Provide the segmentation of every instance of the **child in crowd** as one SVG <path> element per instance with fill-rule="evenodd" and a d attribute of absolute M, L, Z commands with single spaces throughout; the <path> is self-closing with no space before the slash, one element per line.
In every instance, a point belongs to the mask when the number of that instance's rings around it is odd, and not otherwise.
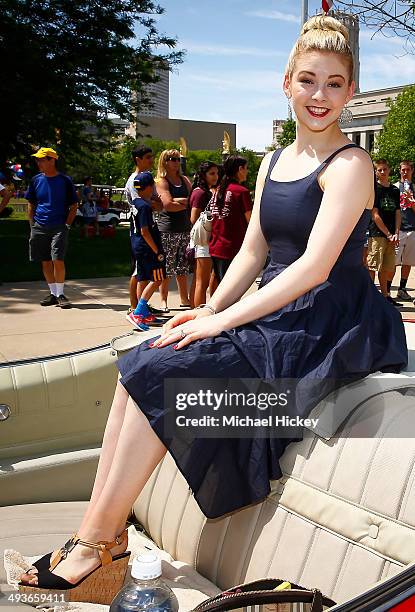
<path fill-rule="evenodd" d="M 134 180 L 134 187 L 140 197 L 134 199 L 132 205 L 131 246 L 136 262 L 135 275 L 142 291 L 141 297 L 135 310 L 127 315 L 127 319 L 138 329 L 145 331 L 149 329 L 147 324 L 156 321 L 155 316 L 149 311 L 148 301 L 166 277 L 165 256 L 162 248 L 160 235 L 157 225 L 153 219 L 151 204 L 151 200 L 154 188 L 154 180 L 152 175 L 148 170 L 137 174 Z"/>

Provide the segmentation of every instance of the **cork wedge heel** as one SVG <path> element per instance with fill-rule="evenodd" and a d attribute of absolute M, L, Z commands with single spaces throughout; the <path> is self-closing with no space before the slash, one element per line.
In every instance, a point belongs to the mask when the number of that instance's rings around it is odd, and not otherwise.
<path fill-rule="evenodd" d="M 103 604 L 108 605 L 122 587 L 128 567 L 130 552 L 125 552 L 112 558 L 111 549 L 122 543 L 122 536 L 111 542 L 103 542 L 93 543 L 82 540 L 77 536 L 69 541 L 53 558 L 49 569 L 38 571 L 38 585 L 34 586 L 20 582 L 18 586 L 19 591 L 33 597 L 33 601 L 76 602 L 83 602 Z M 51 572 L 78 544 L 97 550 L 100 558 L 100 565 L 75 584 L 69 582 Z"/>

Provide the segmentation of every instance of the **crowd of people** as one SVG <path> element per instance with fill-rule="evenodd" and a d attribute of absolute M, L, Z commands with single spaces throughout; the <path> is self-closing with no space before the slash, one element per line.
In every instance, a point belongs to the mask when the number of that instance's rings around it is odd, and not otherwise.
<path fill-rule="evenodd" d="M 415 302 L 407 289 L 407 283 L 411 267 L 415 265 L 415 189 L 412 181 L 413 169 L 413 163 L 407 159 L 400 162 L 400 180 L 395 184 L 391 184 L 389 179 L 391 170 L 390 165 L 387 160 L 382 158 L 375 161 L 375 169 L 377 182 L 375 203 L 372 212 L 372 218 L 368 231 L 368 246 L 364 256 L 370 275 L 374 281 L 377 272 L 381 292 L 385 298 L 395 306 L 399 308 L 403 305 L 391 296 L 391 289 L 397 265 L 401 268 L 399 286 L 396 297 L 401 300 Z"/>
<path fill-rule="evenodd" d="M 169 279 L 175 277 L 180 297 L 180 307 L 184 309 L 198 307 L 205 303 L 207 291 L 212 295 L 241 246 L 246 232 L 253 204 L 249 191 L 242 183 L 247 179 L 248 163 L 244 157 L 231 156 L 221 165 L 208 161 L 201 164 L 192 182 L 182 171 L 179 151 L 173 149 L 161 151 L 155 180 L 150 172 L 153 162 L 153 152 L 149 147 L 140 146 L 131 153 L 136 167 L 126 183 L 126 196 L 131 208 L 131 239 L 133 270 L 130 282 L 130 292 L 131 306 L 127 318 L 138 329 L 147 330 L 157 314 L 169 312 L 168 301 Z M 149 305 L 148 300 L 157 288 L 160 292 L 161 310 Z M 203 240 L 191 229 L 203 222 L 210 226 Z M 189 275 L 193 272 L 193 281 L 189 286 Z"/>
<path fill-rule="evenodd" d="M 175 277 L 182 309 L 196 308 L 206 303 L 207 295 L 212 296 L 242 245 L 250 218 L 253 205 L 250 192 L 244 185 L 248 171 L 248 161 L 243 157 L 231 154 L 222 165 L 208 160 L 201 163 L 192 181 L 183 174 L 179 150 L 162 150 L 154 178 L 153 175 L 154 153 L 148 146 L 142 145 L 131 151 L 135 168 L 125 184 L 125 195 L 130 210 L 131 272 L 129 291 L 130 303 L 127 318 L 137 329 L 145 330 L 156 321 L 156 316 L 169 313 L 168 298 L 170 278 Z M 93 188 L 91 177 L 85 177 L 82 189 L 77 192 L 70 178 L 59 172 L 56 166 L 58 155 L 52 148 L 42 148 L 34 155 L 40 172 L 31 182 L 25 196 L 29 201 L 28 213 L 31 225 L 30 248 L 30 261 L 40 261 L 50 292 L 40 303 L 45 306 L 55 305 L 70 309 L 71 305 L 64 293 L 65 269 L 64 260 L 68 242 L 68 232 L 75 217 L 79 200 L 81 213 L 81 237 L 89 237 L 91 225 L 95 235 L 99 235 L 98 213 L 106 213 L 111 202 L 106 191 Z M 378 276 L 380 291 L 386 299 L 399 309 L 403 304 L 399 301 L 415 303 L 406 286 L 411 268 L 415 264 L 415 204 L 412 160 L 402 160 L 399 166 L 400 180 L 394 184 L 390 183 L 391 166 L 384 158 L 374 161 L 376 180 L 376 198 L 369 224 L 364 252 L 364 262 L 373 280 Z M 395 298 L 390 295 L 396 267 L 400 267 L 399 287 Z M 148 301 L 157 289 L 160 293 L 161 308 L 155 308 Z M 1 208 L 5 207 L 11 192 L 3 189 Z"/>

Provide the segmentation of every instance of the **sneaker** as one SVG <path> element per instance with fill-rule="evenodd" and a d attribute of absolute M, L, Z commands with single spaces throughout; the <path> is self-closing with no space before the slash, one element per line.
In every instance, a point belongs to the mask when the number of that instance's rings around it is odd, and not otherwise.
<path fill-rule="evenodd" d="M 157 319 L 155 315 L 150 313 L 150 312 L 146 315 L 139 314 L 139 315 L 134 314 L 134 310 L 133 313 L 135 317 L 139 317 L 142 322 L 146 324 L 159 323 L 163 322 L 161 320 Z"/>
<path fill-rule="evenodd" d="M 160 309 L 158 309 L 149 304 L 148 303 L 148 308 L 151 314 L 155 315 L 159 315 L 163 314 L 164 311 Z"/>
<path fill-rule="evenodd" d="M 58 304 L 58 300 L 56 296 L 52 294 L 49 294 L 47 297 L 40 301 L 40 305 L 43 306 L 49 306 Z"/>
<path fill-rule="evenodd" d="M 143 317 L 139 315 L 136 315 L 132 312 L 128 314 L 127 313 L 126 318 L 135 328 L 140 330 L 141 331 L 147 331 L 150 329 L 149 326 L 144 323 Z"/>
<path fill-rule="evenodd" d="M 407 288 L 402 288 L 397 291 L 397 298 L 401 299 L 405 301 L 412 301 L 413 299 L 406 289 Z"/>
<path fill-rule="evenodd" d="M 392 296 L 388 296 L 387 295 L 386 300 L 394 306 L 398 308 L 403 306 L 403 304 L 398 302 L 391 297 Z"/>
<path fill-rule="evenodd" d="M 57 302 L 59 306 L 63 309 L 67 309 L 72 308 L 72 305 L 66 296 L 62 294 L 63 295 L 58 296 L 57 298 Z"/>

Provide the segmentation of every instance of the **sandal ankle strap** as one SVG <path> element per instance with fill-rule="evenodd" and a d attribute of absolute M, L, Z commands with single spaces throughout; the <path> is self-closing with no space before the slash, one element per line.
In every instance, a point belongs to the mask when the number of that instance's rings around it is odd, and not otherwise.
<path fill-rule="evenodd" d="M 112 562 L 112 555 L 110 549 L 123 543 L 129 536 L 126 528 L 120 535 L 116 537 L 114 541 L 100 541 L 96 543 L 83 540 L 76 534 L 60 549 L 52 560 L 49 568 L 51 572 L 73 549 L 78 544 L 80 544 L 90 548 L 96 549 L 98 552 L 102 567 Z"/>

